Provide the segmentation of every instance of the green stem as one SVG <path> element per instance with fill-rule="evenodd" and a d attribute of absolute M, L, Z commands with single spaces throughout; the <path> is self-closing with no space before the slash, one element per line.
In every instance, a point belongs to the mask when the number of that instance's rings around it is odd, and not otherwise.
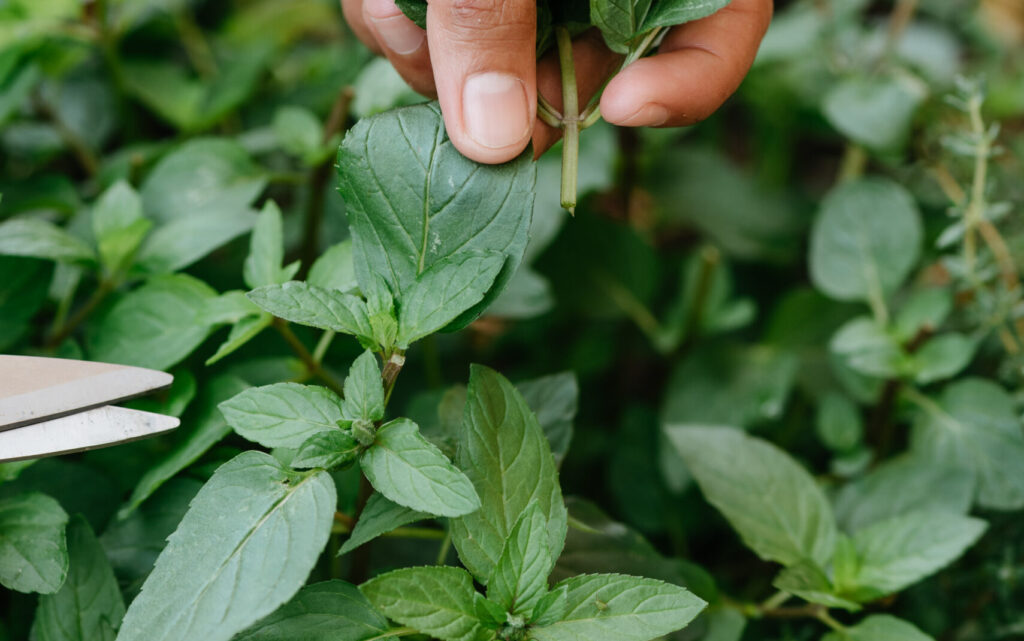
<path fill-rule="evenodd" d="M 792 595 L 790 593 L 783 591 L 779 591 L 771 597 L 762 602 L 758 607 L 761 611 L 777 609 L 782 606 L 786 601 L 790 599 Z"/>
<path fill-rule="evenodd" d="M 325 370 L 293 332 L 287 322 L 282 319 L 275 317 L 272 323 L 275 328 L 288 344 L 303 363 L 310 374 L 317 377 L 330 389 L 340 396 L 344 397 L 343 385 L 335 377 Z"/>
<path fill-rule="evenodd" d="M 312 357 L 317 364 L 321 364 L 333 340 L 336 336 L 336 332 L 332 330 L 326 330 L 323 334 L 314 350 Z"/>
<path fill-rule="evenodd" d="M 398 376 L 405 363 L 405 354 L 404 350 L 396 349 L 386 357 L 382 370 L 382 377 L 385 393 L 385 405 L 388 404 Z"/>
<path fill-rule="evenodd" d="M 842 632 L 846 629 L 844 625 L 840 623 L 831 616 L 826 608 L 822 607 L 816 612 L 816 618 L 833 630 L 838 632 Z"/>
<path fill-rule="evenodd" d="M 577 83 L 570 35 L 566 27 L 558 26 L 556 32 L 562 83 L 563 109 L 562 127 L 563 131 L 563 146 L 561 192 L 561 205 L 573 215 L 577 203 L 578 181 L 580 120 Z"/>
<path fill-rule="evenodd" d="M 847 182 L 859 178 L 864 174 L 867 164 L 868 157 L 863 147 L 852 142 L 847 144 L 844 154 L 840 163 L 840 167 L 838 179 L 839 182 Z"/>
<path fill-rule="evenodd" d="M 437 558 L 436 565 L 445 565 L 452 543 L 452 539 L 450 531 L 446 533 L 446 534 L 441 544 Z"/>
<path fill-rule="evenodd" d="M 964 214 L 965 233 L 964 238 L 964 258 L 968 278 L 973 284 L 976 280 L 975 269 L 977 248 L 976 231 L 982 221 L 986 202 L 985 190 L 987 185 L 988 163 L 991 152 L 991 145 L 985 127 L 981 112 L 982 98 L 976 95 L 971 97 L 968 103 L 968 110 L 972 132 L 978 141 L 975 151 L 975 163 L 970 200 L 965 209 Z"/>
<path fill-rule="evenodd" d="M 77 328 L 90 316 L 117 286 L 113 281 L 103 280 L 84 305 L 65 323 L 51 334 L 46 343 L 47 348 L 56 348 L 65 340 L 72 335 Z"/>

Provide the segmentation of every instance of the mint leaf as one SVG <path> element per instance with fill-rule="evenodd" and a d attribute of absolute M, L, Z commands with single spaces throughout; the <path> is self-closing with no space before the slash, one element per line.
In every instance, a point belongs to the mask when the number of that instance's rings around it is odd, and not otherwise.
<path fill-rule="evenodd" d="M 460 568 L 448 567 L 416 567 L 393 571 L 377 577 L 361 585 L 360 589 L 370 602 L 392 620 L 443 641 L 475 641 L 481 630 L 481 624 L 477 617 L 474 602 L 476 593 L 470 575 Z"/>
<path fill-rule="evenodd" d="M 217 293 L 203 282 L 183 274 L 155 277 L 139 288 L 123 296 L 100 318 L 91 325 L 87 338 L 91 357 L 96 360 L 161 370 L 169 369 L 194 351 L 208 337 L 211 327 L 199 317 L 207 301 L 215 297 Z"/>
<path fill-rule="evenodd" d="M 873 318 L 864 316 L 854 319 L 844 324 L 835 334 L 829 344 L 830 351 L 842 359 L 845 365 L 858 373 L 873 377 L 884 378 L 898 378 L 910 373 L 912 366 L 910 359 L 904 352 L 895 338 Z"/>
<path fill-rule="evenodd" d="M 809 602 L 821 604 L 828 607 L 845 609 L 851 611 L 857 611 L 862 609 L 857 603 L 841 597 L 836 594 L 837 590 L 828 577 L 817 565 L 809 561 L 804 561 L 783 569 L 773 582 L 773 586 L 780 590 L 792 594 Z"/>
<path fill-rule="evenodd" d="M 649 641 L 683 628 L 703 610 L 706 603 L 683 588 L 656 580 L 613 574 L 598 574 L 572 577 L 555 586 L 556 590 L 563 586 L 567 588 L 567 610 L 562 620 L 551 625 L 531 629 L 531 637 L 537 641 Z"/>
<path fill-rule="evenodd" d="M 319 468 L 330 469 L 355 460 L 362 448 L 358 442 L 348 433 L 337 429 L 317 433 L 311 436 L 301 444 L 290 463 L 291 467 L 298 469 Z"/>
<path fill-rule="evenodd" d="M 529 621 L 536 626 L 547 626 L 562 620 L 565 617 L 568 606 L 568 587 L 563 584 L 544 595 L 538 600 Z"/>
<path fill-rule="evenodd" d="M 232 326 L 228 336 L 213 355 L 204 363 L 208 366 L 214 364 L 243 346 L 272 324 L 273 316 L 264 312 L 260 312 L 255 315 L 247 316 L 239 320 Z"/>
<path fill-rule="evenodd" d="M 658 27 L 668 27 L 682 24 L 709 16 L 728 5 L 731 0 L 655 0 L 654 4 L 643 23 L 639 31 L 646 32 Z"/>
<path fill-rule="evenodd" d="M 418 426 L 408 419 L 398 419 L 380 427 L 375 443 L 361 455 L 361 463 L 364 473 L 375 489 L 394 502 L 412 509 L 436 515 L 454 517 L 470 513 L 480 508 L 480 500 L 470 480 L 446 458 L 442 452 L 420 434 Z"/>
<path fill-rule="evenodd" d="M 69 564 L 65 532 L 68 516 L 58 502 L 49 496 L 37 493 L 28 493 L 0 500 L 0 584 L 17 592 L 51 594 L 56 592 L 64 582 Z"/>
<path fill-rule="evenodd" d="M 822 397 L 818 404 L 815 424 L 818 435 L 823 444 L 831 450 L 838 453 L 847 453 L 856 449 L 862 443 L 864 427 L 857 405 L 846 397 L 836 393 L 830 393 Z"/>
<path fill-rule="evenodd" d="M 179 440 L 163 458 L 155 460 L 139 480 L 128 501 L 118 512 L 118 519 L 125 519 L 166 482 L 193 463 L 214 445 L 230 433 L 230 429 L 217 405 L 231 398 L 249 387 L 244 381 L 232 376 L 217 377 L 207 384 L 200 412 L 190 421 L 186 421 L 178 431 Z"/>
<path fill-rule="evenodd" d="M 283 223 L 281 211 L 273 201 L 268 201 L 259 216 L 253 230 L 250 246 L 250 252 L 243 265 L 243 277 L 247 286 L 252 289 L 287 282 L 294 276 L 299 267 L 298 261 L 283 269 L 284 252 Z"/>
<path fill-rule="evenodd" d="M 901 285 L 917 261 L 920 253 L 923 233 L 920 214 L 913 198 L 905 188 L 887 179 L 868 178 L 840 184 L 827 195 L 813 226 L 809 259 L 811 276 L 815 286 L 830 297 L 841 300 L 881 301 Z"/>
<path fill-rule="evenodd" d="M 188 141 L 163 158 L 148 175 L 141 188 L 144 210 L 161 224 L 187 216 L 223 217 L 245 211 L 263 190 L 267 180 L 261 170 L 238 143 L 225 139 L 206 138 Z"/>
<path fill-rule="evenodd" d="M 110 274 L 119 273 L 126 268 L 151 227 L 152 222 L 144 218 L 141 198 L 129 184 L 123 181 L 118 181 L 104 192 L 92 209 L 92 229 L 99 251 L 100 261 Z"/>
<path fill-rule="evenodd" d="M 300 447 L 309 437 L 324 431 L 341 431 L 337 423 L 343 419 L 342 402 L 332 391 L 318 386 L 307 386 L 294 383 L 280 383 L 262 387 L 249 389 L 222 403 L 219 407 L 229 425 L 241 436 L 269 448 L 278 447 Z"/>
<path fill-rule="evenodd" d="M 873 73 L 840 78 L 824 96 L 822 103 L 822 112 L 829 123 L 850 140 L 882 154 L 900 152 L 906 144 L 911 132 L 914 117 L 919 107 L 929 95 L 928 86 L 918 78 L 907 74 Z"/>
<path fill-rule="evenodd" d="M 810 474 L 785 452 L 767 442 L 731 428 L 687 427 L 669 427 L 665 429 L 669 440 L 685 461 L 708 501 L 722 513 L 748 546 L 763 559 L 793 566 L 807 558 L 824 567 L 831 558 L 837 530 L 829 501 Z"/>
<path fill-rule="evenodd" d="M 396 109 L 361 121 L 347 134 L 338 156 L 341 192 L 346 201 L 356 256 L 356 272 L 364 293 L 373 272 L 383 276 L 401 302 L 419 274 L 437 262 L 462 251 L 498 251 L 506 256 L 506 263 L 485 299 L 455 322 L 464 325 L 501 292 L 520 263 L 526 247 L 533 203 L 536 169 L 528 151 L 512 162 L 500 165 L 482 165 L 466 159 L 447 138 L 437 103 Z"/>
<path fill-rule="evenodd" d="M 491 287 L 502 268 L 506 257 L 498 252 L 463 252 L 438 261 L 417 277 L 403 296 L 399 318 L 398 341 L 399 347 L 407 348 L 410 344 L 442 329 L 461 314 L 481 301 Z"/>
<path fill-rule="evenodd" d="M 311 326 L 366 338 L 372 337 L 373 333 L 366 304 L 363 300 L 353 295 L 323 289 L 303 283 L 293 281 L 279 285 L 263 287 L 250 292 L 248 296 L 256 305 L 277 317 L 300 324 Z"/>
<path fill-rule="evenodd" d="M 912 367 L 914 371 L 914 379 L 918 384 L 925 385 L 940 380 L 951 378 L 968 366 L 973 358 L 977 347 L 977 342 L 971 338 L 962 334 L 954 333 L 947 333 L 933 338 L 924 344 L 912 357 Z"/>
<path fill-rule="evenodd" d="M 255 213 L 248 209 L 244 210 L 194 214 L 173 219 L 161 225 L 149 234 L 138 254 L 136 265 L 138 271 L 147 274 L 158 274 L 171 273 L 186 268 L 215 250 L 252 229 L 257 220 Z"/>
<path fill-rule="evenodd" d="M 328 539 L 337 500 L 333 483 L 328 473 L 299 474 L 282 467 L 272 456 L 258 452 L 245 452 L 219 468 L 195 499 L 124 618 L 118 641 L 183 641 L 195 639 L 226 641 L 288 600 L 304 583 Z M 271 581 L 239 580 L 246 576 L 274 577 Z"/>
<path fill-rule="evenodd" d="M 599 28 L 609 48 L 616 52 L 624 54 L 629 53 L 631 42 L 637 35 L 651 7 L 652 0 L 590 0 L 590 15 L 592 23 Z"/>
<path fill-rule="evenodd" d="M 882 463 L 865 476 L 844 486 L 835 497 L 834 506 L 840 525 L 849 532 L 860 530 L 875 523 L 921 509 L 945 511 L 965 515 L 970 509 L 975 492 L 976 483 L 972 472 L 935 463 L 921 456 L 913 457 L 904 456 Z"/>
<path fill-rule="evenodd" d="M 529 616 L 538 602 L 547 592 L 547 580 L 554 563 L 547 542 L 547 524 L 537 502 L 532 502 L 516 523 L 510 532 L 494 570 L 487 584 L 487 598 L 502 605 L 511 615 Z"/>
<path fill-rule="evenodd" d="M 426 0 L 396 0 L 396 4 L 403 12 L 408 17 L 420 27 L 426 29 L 427 4 Z"/>
<path fill-rule="evenodd" d="M 31 218 L 10 219 L 0 224 L 0 255 L 33 257 L 63 262 L 83 264 L 87 265 L 95 261 L 94 252 L 89 246 L 79 239 L 53 224 L 42 220 Z"/>
<path fill-rule="evenodd" d="M 385 394 L 380 370 L 375 355 L 370 351 L 366 351 L 354 361 L 350 369 L 349 374 L 344 383 L 345 398 L 342 405 L 345 418 L 351 420 L 361 419 L 372 422 L 384 419 L 385 405 Z"/>
<path fill-rule="evenodd" d="M 350 238 L 340 243 L 331 247 L 320 256 L 311 266 L 307 280 L 308 284 L 323 289 L 338 290 L 344 293 L 350 292 L 358 287 L 358 283 L 356 279 L 353 251 L 353 245 Z"/>
<path fill-rule="evenodd" d="M 67 542 L 70 565 L 66 580 L 58 592 L 40 597 L 31 635 L 35 641 L 114 641 L 117 629 L 125 612 L 125 605 L 113 571 L 103 548 L 83 517 L 79 516 L 71 521 L 67 531 Z"/>
<path fill-rule="evenodd" d="M 483 509 L 451 521 L 452 539 L 462 562 L 480 582 L 486 582 L 493 573 L 510 532 L 521 515 L 535 500 L 547 522 L 548 549 L 554 561 L 560 553 L 565 541 L 567 515 L 550 446 L 537 421 L 522 396 L 509 381 L 495 371 L 478 365 L 472 366 L 457 455 L 459 466 L 466 471 L 480 497 Z"/>
<path fill-rule="evenodd" d="M 859 563 L 856 577 L 850 577 L 852 585 L 842 585 L 844 589 L 851 590 L 860 600 L 868 601 L 899 591 L 930 575 L 953 562 L 978 540 L 987 528 L 985 521 L 948 512 L 919 510 L 877 523 L 854 534 L 853 539 Z"/>
<path fill-rule="evenodd" d="M 579 386 L 574 372 L 563 372 L 517 383 L 516 387 L 536 417 L 549 442 L 553 454 L 557 463 L 561 463 L 568 451 L 573 433 L 573 423 L 578 410 L 579 398 Z"/>
<path fill-rule="evenodd" d="M 312 641 L 316 640 L 345 641 L 367 641 L 384 637 L 388 630 L 387 620 L 379 614 L 356 587 L 338 579 L 305 586 L 287 603 L 272 614 L 235 637 L 232 641 Z"/>
<path fill-rule="evenodd" d="M 926 402 L 918 412 L 911 438 L 912 451 L 932 463 L 970 471 L 978 479 L 977 500 L 979 505 L 990 509 L 1013 510 L 1024 507 L 1024 466 L 1019 464 L 1024 458 L 1024 436 L 1013 398 L 997 384 L 986 380 L 970 378 L 953 383 L 946 387 L 938 399 Z"/>
<path fill-rule="evenodd" d="M 432 516 L 424 512 L 419 512 L 393 502 L 378 492 L 371 495 L 366 504 L 349 538 L 341 548 L 338 554 L 343 555 L 372 540 L 383 534 L 410 523 L 428 519 Z"/>
<path fill-rule="evenodd" d="M 823 637 L 821 641 L 935 641 L 932 637 L 922 632 L 910 623 L 889 615 L 871 615 L 855 626 L 845 628 L 842 632 L 832 632 Z"/>

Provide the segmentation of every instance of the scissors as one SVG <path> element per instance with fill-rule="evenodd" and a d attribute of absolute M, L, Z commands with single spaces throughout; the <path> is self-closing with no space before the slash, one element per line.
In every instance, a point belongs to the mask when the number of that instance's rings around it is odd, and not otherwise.
<path fill-rule="evenodd" d="M 113 404 L 170 387 L 173 380 L 171 375 L 154 370 L 103 363 L 51 358 L 0 355 L 0 463 L 72 453 L 134 441 L 169 431 L 179 426 L 179 419 L 158 414 L 117 407 Z"/>

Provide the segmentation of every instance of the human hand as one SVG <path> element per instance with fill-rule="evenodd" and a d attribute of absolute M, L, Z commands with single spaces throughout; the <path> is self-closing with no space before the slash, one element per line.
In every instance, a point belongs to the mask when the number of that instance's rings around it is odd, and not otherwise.
<path fill-rule="evenodd" d="M 343 12 L 356 34 L 375 52 L 385 55 L 414 90 L 439 99 L 449 137 L 465 156 L 482 163 L 502 163 L 517 157 L 532 139 L 538 155 L 560 137 L 560 131 L 537 120 L 537 90 L 558 109 L 562 105 L 558 57 L 553 53 L 536 60 L 536 0 L 429 0 L 426 32 L 413 24 L 391 0 L 342 0 Z M 599 101 L 603 119 L 620 126 L 681 126 L 693 124 L 709 116 L 736 90 L 752 63 L 772 15 L 772 0 L 734 0 L 723 9 L 707 18 L 671 28 L 655 56 L 638 60 L 611 78 Z M 618 68 L 623 58 L 607 49 L 599 33 L 593 29 L 575 40 L 573 47 L 581 105 L 586 103 Z"/>

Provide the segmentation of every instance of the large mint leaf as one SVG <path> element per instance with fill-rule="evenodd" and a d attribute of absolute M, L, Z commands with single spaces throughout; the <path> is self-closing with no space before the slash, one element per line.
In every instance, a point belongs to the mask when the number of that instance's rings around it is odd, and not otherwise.
<path fill-rule="evenodd" d="M 361 121 L 348 133 L 337 157 L 343 192 L 352 229 L 359 282 L 365 289 L 373 272 L 383 275 L 400 301 L 424 270 L 459 251 L 499 251 L 508 258 L 487 298 L 459 320 L 467 321 L 500 293 L 517 268 L 525 251 L 533 204 L 536 172 L 529 150 L 514 161 L 501 165 L 480 165 L 463 157 L 446 136 L 438 104 L 434 103 L 390 111 Z"/>
<path fill-rule="evenodd" d="M 536 418 L 521 395 L 509 381 L 493 370 L 473 365 L 456 460 L 473 482 L 483 506 L 481 510 L 450 522 L 453 542 L 463 563 L 479 581 L 485 582 L 490 578 L 502 552 L 505 541 L 520 516 L 534 500 L 547 522 L 548 549 L 554 560 L 560 554 L 565 540 L 567 515 L 550 446 Z"/>
<path fill-rule="evenodd" d="M 364 641 L 382 638 L 388 630 L 387 620 L 379 614 L 356 587 L 338 579 L 306 586 L 298 592 L 293 599 L 272 614 L 234 638 L 234 641 Z"/>
<path fill-rule="evenodd" d="M 837 530 L 829 501 L 811 475 L 785 452 L 767 442 L 731 428 L 691 427 L 670 427 L 666 429 L 669 440 L 682 457 L 710 503 L 721 511 L 746 544 L 762 558 L 792 566 L 807 558 L 824 567 L 831 558 Z"/>
<path fill-rule="evenodd" d="M 110 564 L 101 545 L 83 517 L 76 517 L 68 527 L 67 540 L 70 563 L 68 575 L 61 589 L 54 594 L 40 597 L 32 632 L 34 641 L 113 641 L 125 611 L 124 601 Z"/>
<path fill-rule="evenodd" d="M 502 268 L 506 258 L 499 252 L 463 252 L 437 262 L 417 277 L 402 299 L 399 318 L 398 341 L 400 347 L 406 347 L 416 341 L 442 329 L 461 314 L 481 301 L 488 292 Z"/>
<path fill-rule="evenodd" d="M 219 468 L 196 497 L 126 615 L 117 641 L 226 641 L 288 600 L 302 586 L 328 539 L 337 500 L 333 483 L 328 473 L 298 474 L 283 467 L 272 456 L 258 452 L 244 452 Z"/>
<path fill-rule="evenodd" d="M 186 357 L 205 340 L 212 328 L 200 316 L 207 301 L 216 297 L 216 292 L 203 282 L 183 274 L 156 277 L 141 287 L 120 298 L 106 314 L 92 324 L 88 335 L 91 357 L 97 360 L 162 370 L 170 368 Z"/>
<path fill-rule="evenodd" d="M 334 290 L 327 290 L 304 283 L 292 281 L 281 285 L 268 286 L 257 289 L 248 294 L 249 298 L 262 309 L 280 318 L 297 323 L 362 337 L 371 337 L 373 333 L 366 304 L 363 300 L 355 296 Z"/>
<path fill-rule="evenodd" d="M 0 584 L 10 589 L 22 592 L 54 593 L 62 586 L 68 570 L 68 556 L 65 532 L 68 516 L 57 501 L 43 494 L 31 493 L 0 500 Z"/>
<path fill-rule="evenodd" d="M 645 32 L 658 27 L 668 27 L 681 24 L 709 16 L 728 5 L 731 0 L 656 0 L 654 5 L 647 15 L 640 30 Z"/>
<path fill-rule="evenodd" d="M 362 454 L 361 463 L 364 472 L 376 490 L 394 502 L 412 509 L 436 515 L 454 517 L 470 513 L 480 508 L 480 500 L 470 480 L 446 458 L 442 452 L 420 434 L 418 426 L 408 419 L 397 419 L 379 429 L 375 443 Z"/>
<path fill-rule="evenodd" d="M 554 564 L 548 546 L 546 521 L 535 501 L 522 515 L 511 531 L 488 584 L 487 596 L 491 600 L 502 605 L 508 613 L 523 616 L 530 615 L 538 601 L 547 593 L 547 579 Z"/>
<path fill-rule="evenodd" d="M 238 434 L 249 440 L 270 448 L 277 447 L 298 448 L 309 438 L 320 432 L 339 429 L 338 423 L 343 417 L 341 399 L 331 391 L 319 386 L 309 386 L 292 383 L 281 383 L 262 387 L 249 389 L 220 404 L 220 409 L 228 423 Z"/>
<path fill-rule="evenodd" d="M 369 499 L 348 539 L 339 551 L 339 555 L 345 554 L 383 534 L 410 523 L 431 518 L 430 514 L 417 511 L 395 503 L 379 493 L 374 493 Z"/>
<path fill-rule="evenodd" d="M 631 41 L 635 38 L 651 7 L 652 0 L 590 0 L 590 14 L 592 23 L 600 29 L 605 41 L 612 50 L 624 54 L 629 52 Z"/>
<path fill-rule="evenodd" d="M 882 521 L 856 533 L 853 538 L 858 558 L 857 575 L 848 578 L 850 584 L 840 587 L 852 590 L 860 600 L 872 600 L 901 590 L 945 567 L 961 556 L 985 532 L 987 525 L 985 521 L 949 512 L 920 510 Z"/>
<path fill-rule="evenodd" d="M 447 567 L 417 567 L 398 570 L 382 575 L 363 584 L 360 589 L 373 605 L 393 620 L 444 641 L 475 641 L 481 630 L 481 625 L 476 615 L 474 603 L 476 593 L 471 576 L 461 568 Z"/>
<path fill-rule="evenodd" d="M 912 450 L 930 463 L 967 470 L 975 475 L 978 481 L 977 500 L 981 506 L 992 509 L 1012 510 L 1024 507 L 1024 434 L 1012 397 L 994 382 L 978 379 L 965 379 L 949 385 L 937 400 L 927 400 L 919 412 L 912 435 Z"/>
<path fill-rule="evenodd" d="M 566 586 L 568 607 L 561 622 L 531 630 L 531 637 L 537 641 L 649 641 L 683 628 L 702 611 L 707 604 L 682 587 L 655 580 L 614 574 L 579 575 L 564 581 L 555 587 Z"/>
<path fill-rule="evenodd" d="M 882 300 L 902 284 L 917 261 L 921 249 L 923 230 L 919 212 L 911 194 L 897 183 L 882 178 L 867 178 L 841 184 L 827 195 L 813 227 L 809 257 L 811 277 L 816 287 L 829 296 L 839 300 Z"/>

